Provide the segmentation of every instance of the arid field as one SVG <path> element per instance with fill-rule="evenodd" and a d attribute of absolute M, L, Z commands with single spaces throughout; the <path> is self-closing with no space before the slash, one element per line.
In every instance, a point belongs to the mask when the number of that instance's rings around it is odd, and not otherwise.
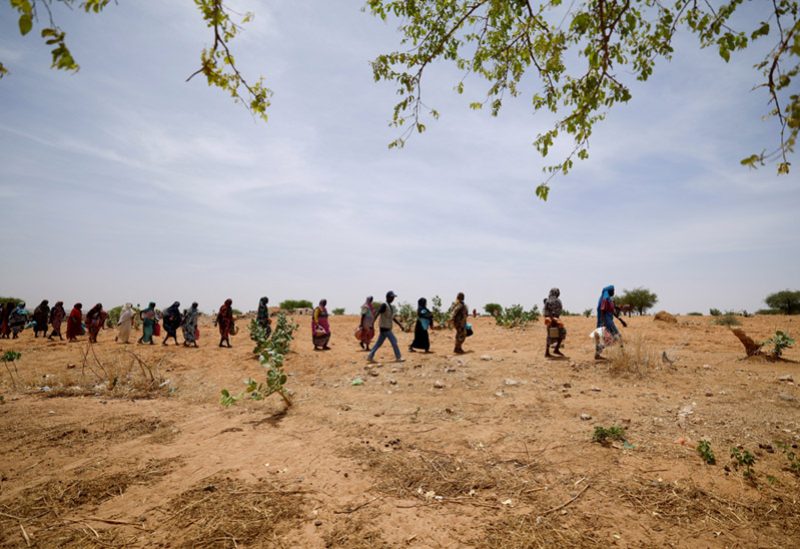
<path fill-rule="evenodd" d="M 543 324 L 508 331 L 489 318 L 478 318 L 463 356 L 452 356 L 453 331 L 433 331 L 431 354 L 407 353 L 412 334 L 398 333 L 406 363 L 394 364 L 388 343 L 377 355 L 384 363 L 369 367 L 353 336 L 357 317 L 332 317 L 332 351 L 313 352 L 308 316 L 297 316 L 300 327 L 286 364 L 294 405 L 287 411 L 278 395 L 263 401 L 242 400 L 228 409 L 220 405 L 220 389 L 242 392 L 244 378 L 264 378 L 242 320 L 231 350 L 218 348 L 215 328 L 204 317 L 199 349 L 115 344 L 113 330 L 101 332 L 99 344 L 48 342 L 25 330 L 19 341 L 0 340 L 0 352 L 19 350 L 22 358 L 1 368 L 0 423 L 0 547 L 498 547 L 798 547 L 800 529 L 800 348 L 789 349 L 781 362 L 749 357 L 728 328 L 713 324 L 711 317 L 679 317 L 677 325 L 634 316 L 625 330 L 625 355 L 609 349 L 609 362 L 595 363 L 591 333 L 595 318 L 567 317 L 566 360 L 545 360 Z M 760 342 L 779 329 L 800 336 L 800 318 L 784 316 L 741 318 L 745 332 Z M 618 440 L 592 441 L 597 426 L 625 428 Z M 707 465 L 696 450 L 701 439 L 709 441 L 717 464 Z M 756 457 L 752 468 L 731 458 L 732 447 Z"/>

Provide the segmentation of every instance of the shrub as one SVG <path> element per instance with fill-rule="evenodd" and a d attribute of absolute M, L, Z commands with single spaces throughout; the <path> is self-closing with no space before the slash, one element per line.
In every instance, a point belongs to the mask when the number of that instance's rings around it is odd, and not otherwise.
<path fill-rule="evenodd" d="M 526 312 L 522 305 L 516 304 L 503 309 L 501 313 L 495 317 L 497 325 L 507 328 L 523 327 L 532 322 L 536 322 L 540 315 L 537 304 Z"/>
<path fill-rule="evenodd" d="M 698 454 L 702 457 L 705 462 L 710 465 L 714 465 L 716 463 L 715 456 L 712 449 L 709 441 L 705 440 L 700 440 L 697 447 Z"/>
<path fill-rule="evenodd" d="M 403 326 L 407 331 L 413 325 L 416 319 L 416 311 L 411 304 L 410 305 L 408 302 L 399 304 L 396 316 L 398 320 Z"/>
<path fill-rule="evenodd" d="M 736 317 L 734 313 L 730 312 L 727 312 L 721 316 L 715 315 L 714 323 L 718 325 L 730 327 L 740 325 L 741 323 Z"/>
<path fill-rule="evenodd" d="M 792 347 L 795 343 L 794 339 L 784 332 L 779 330 L 775 332 L 775 336 L 763 342 L 762 346 L 768 345 L 772 345 L 772 350 L 769 354 L 775 358 L 780 358 L 784 350 Z"/>
<path fill-rule="evenodd" d="M 709 314 L 714 317 L 717 317 L 722 315 L 722 312 L 718 309 L 714 308 L 712 308 L 709 310 Z"/>
<path fill-rule="evenodd" d="M 431 299 L 431 312 L 433 316 L 434 327 L 445 328 L 450 324 L 452 317 L 451 309 L 443 310 L 442 299 L 437 295 Z"/>
<path fill-rule="evenodd" d="M 302 309 L 306 308 L 308 309 L 313 308 L 312 302 L 307 300 L 284 300 L 279 304 L 280 309 L 291 312 L 297 309 Z"/>
<path fill-rule="evenodd" d="M 743 476 L 744 478 L 750 480 L 754 480 L 754 474 L 752 468 L 756 460 L 755 456 L 745 449 L 736 447 L 732 447 L 730 456 L 734 461 L 734 466 L 737 470 L 741 467 L 744 467 Z"/>
<path fill-rule="evenodd" d="M 0 305 L 5 305 L 5 303 L 11 303 L 15 305 L 19 303 L 25 301 L 21 299 L 13 297 L 0 297 Z"/>
<path fill-rule="evenodd" d="M 601 426 L 596 426 L 593 434 L 592 441 L 604 445 L 608 445 L 612 440 L 624 441 L 626 431 L 624 427 L 613 425 L 607 429 Z"/>
<path fill-rule="evenodd" d="M 590 309 L 585 309 L 582 314 L 583 314 L 583 316 L 587 318 L 591 317 L 594 312 L 594 309 L 588 308 Z"/>
<path fill-rule="evenodd" d="M 500 304 L 494 303 L 489 303 L 484 306 L 484 311 L 493 317 L 495 317 L 502 313 L 503 308 Z"/>
<path fill-rule="evenodd" d="M 758 315 L 777 315 L 782 314 L 780 310 L 776 309 L 770 309 L 761 309 L 757 310 L 755 314 Z"/>
<path fill-rule="evenodd" d="M 336 308 L 331 312 L 336 316 L 340 316 L 345 314 L 345 308 Z"/>
<path fill-rule="evenodd" d="M 283 313 L 279 313 L 271 337 L 267 338 L 265 329 L 254 320 L 250 323 L 251 338 L 257 343 L 254 351 L 258 356 L 259 363 L 266 369 L 266 381 L 262 383 L 249 379 L 245 381 L 246 388 L 244 393 L 233 395 L 226 389 L 222 389 L 220 403 L 227 407 L 244 397 L 245 393 L 253 400 L 262 400 L 272 394 L 277 393 L 282 397 L 287 407 L 292 404 L 285 386 L 287 377 L 283 369 L 285 356 L 289 351 L 291 342 L 298 325 L 292 321 Z"/>
<path fill-rule="evenodd" d="M 691 312 L 687 313 L 687 316 L 702 316 L 704 315 L 700 312 L 698 312 L 694 311 L 696 312 Z"/>

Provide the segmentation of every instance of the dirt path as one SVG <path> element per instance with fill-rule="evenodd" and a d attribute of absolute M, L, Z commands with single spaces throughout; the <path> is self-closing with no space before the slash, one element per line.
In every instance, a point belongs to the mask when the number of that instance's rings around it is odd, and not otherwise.
<path fill-rule="evenodd" d="M 243 401 L 226 410 L 218 402 L 221 387 L 239 392 L 246 377 L 262 377 L 244 330 L 230 351 L 214 347 L 213 327 L 204 324 L 200 350 L 113 344 L 113 334 L 105 332 L 84 365 L 85 344 L 46 343 L 25 332 L 19 342 L 0 341 L 0 348 L 21 351 L 13 378 L 3 369 L 0 419 L 0 547 L 106 546 L 449 547 L 637 546 L 656 547 L 789 547 L 800 538 L 800 470 L 794 470 L 781 444 L 800 455 L 800 389 L 787 375 L 800 382 L 800 365 L 741 359 L 744 350 L 728 330 L 700 317 L 681 317 L 677 326 L 654 322 L 652 317 L 633 318 L 627 331 L 626 358 L 595 365 L 589 333 L 594 319 L 567 318 L 569 360 L 545 361 L 542 326 L 510 331 L 495 327 L 491 319 L 477 319 L 467 355 L 452 357 L 452 333 L 434 332 L 432 354 L 407 353 L 403 365 L 390 362 L 369 369 L 352 335 L 354 317 L 332 317 L 333 351 L 313 353 L 307 317 L 299 317 L 302 326 L 287 363 L 295 404 L 286 414 L 279 400 Z M 759 341 L 781 328 L 799 336 L 795 317 L 744 318 L 744 330 Z M 754 480 L 748 481 L 728 457 L 734 445 L 755 454 Z M 602 445 L 591 441 L 596 426 L 624 426 L 625 440 Z M 700 439 L 710 440 L 717 464 L 705 465 L 695 449 Z M 152 369 L 160 387 L 142 388 L 147 376 L 137 359 Z M 405 351 L 411 334 L 399 335 Z M 795 348 L 785 358 L 800 360 Z M 114 392 L 104 388 L 116 377 Z M 390 359 L 388 348 L 378 358 Z"/>

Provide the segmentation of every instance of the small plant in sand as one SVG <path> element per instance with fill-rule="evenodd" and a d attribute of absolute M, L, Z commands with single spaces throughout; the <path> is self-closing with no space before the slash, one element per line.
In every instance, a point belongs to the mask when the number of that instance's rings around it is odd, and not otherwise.
<path fill-rule="evenodd" d="M 12 364 L 16 361 L 22 356 L 20 352 L 14 351 L 6 351 L 0 358 L 0 362 L 3 362 L 7 370 L 11 380 L 14 387 L 16 387 L 16 383 L 14 374 L 12 374 L 9 364 Z M 15 364 L 14 367 L 14 372 L 18 375 L 18 371 Z"/>
<path fill-rule="evenodd" d="M 783 443 L 778 445 L 782 450 L 788 461 L 786 468 L 788 470 L 800 478 L 800 458 L 789 444 Z"/>
<path fill-rule="evenodd" d="M 714 465 L 716 461 L 710 442 L 707 440 L 702 440 L 698 443 L 697 450 L 698 454 L 702 457 L 706 464 L 710 465 Z"/>
<path fill-rule="evenodd" d="M 762 346 L 771 346 L 772 348 L 769 353 L 772 357 L 777 359 L 781 357 L 784 350 L 790 348 L 795 344 L 795 340 L 786 333 L 780 330 L 775 332 L 773 337 L 763 342 Z"/>
<path fill-rule="evenodd" d="M 626 346 L 618 345 L 611 348 L 608 356 L 609 372 L 615 375 L 643 377 L 650 374 L 654 370 L 662 367 L 665 363 L 658 353 L 648 346 L 642 337 L 636 335 Z"/>
<path fill-rule="evenodd" d="M 743 477 L 750 481 L 754 480 L 755 476 L 752 468 L 756 461 L 755 456 L 746 449 L 732 446 L 730 456 L 733 461 L 734 466 L 738 471 L 741 467 L 743 470 Z"/>
<path fill-rule="evenodd" d="M 526 311 L 522 305 L 516 304 L 502 310 L 495 318 L 497 325 L 507 328 L 523 327 L 530 323 L 536 322 L 540 315 L 538 306 L 534 305 L 530 310 Z"/>
<path fill-rule="evenodd" d="M 607 428 L 600 426 L 595 427 L 592 441 L 607 446 L 613 441 L 624 441 L 626 432 L 625 428 L 617 425 L 612 425 L 611 427 Z"/>
<path fill-rule="evenodd" d="M 255 323 L 251 323 L 251 337 L 257 343 L 253 352 L 257 352 L 260 364 L 267 370 L 265 383 L 250 379 L 245 380 L 246 390 L 238 395 L 233 394 L 228 390 L 222 388 L 220 402 L 223 406 L 230 407 L 247 394 L 251 400 L 261 400 L 275 393 L 280 394 L 288 408 L 292 403 L 285 385 L 288 378 L 282 368 L 298 325 L 284 314 L 279 312 L 274 329 L 270 338 L 266 339 L 266 331 Z"/>

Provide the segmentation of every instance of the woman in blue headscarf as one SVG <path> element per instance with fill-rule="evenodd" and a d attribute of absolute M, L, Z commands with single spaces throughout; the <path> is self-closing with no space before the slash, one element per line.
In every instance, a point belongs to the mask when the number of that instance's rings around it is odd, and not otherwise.
<path fill-rule="evenodd" d="M 601 296 L 598 302 L 597 313 L 597 328 L 603 330 L 602 338 L 597 332 L 595 336 L 595 344 L 596 348 L 595 359 L 599 360 L 603 358 L 600 354 L 606 346 L 622 339 L 619 331 L 614 322 L 614 317 L 619 319 L 623 326 L 627 327 L 627 323 L 619 317 L 619 311 L 616 309 L 613 298 L 615 294 L 615 289 L 613 285 L 609 285 L 602 290 Z"/>

